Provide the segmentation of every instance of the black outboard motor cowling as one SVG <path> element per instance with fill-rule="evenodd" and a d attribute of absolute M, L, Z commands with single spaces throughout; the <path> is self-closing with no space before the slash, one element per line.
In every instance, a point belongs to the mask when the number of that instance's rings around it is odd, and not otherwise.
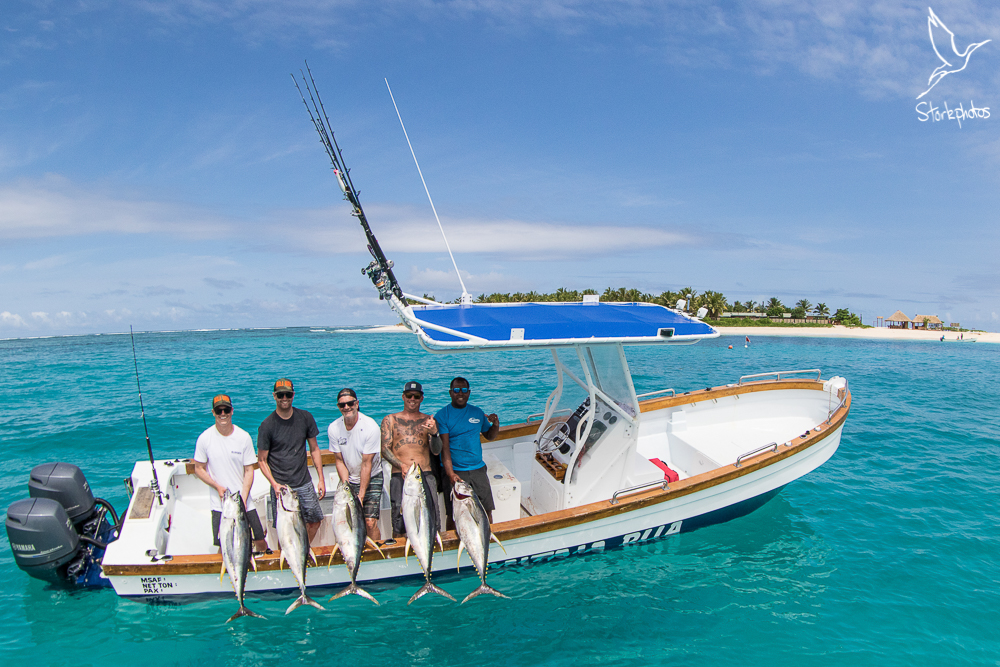
<path fill-rule="evenodd" d="M 61 505 L 72 522 L 77 527 L 95 515 L 96 511 L 95 499 L 87 481 L 79 468 L 71 464 L 59 462 L 38 465 L 32 469 L 29 481 L 29 497 L 34 498 L 45 498 L 53 500 Z"/>
<path fill-rule="evenodd" d="M 6 529 L 16 565 L 31 576 L 54 583 L 67 583 L 67 567 L 80 551 L 80 538 L 64 508 L 57 501 L 46 498 L 33 498 L 14 502 L 7 510 Z"/>

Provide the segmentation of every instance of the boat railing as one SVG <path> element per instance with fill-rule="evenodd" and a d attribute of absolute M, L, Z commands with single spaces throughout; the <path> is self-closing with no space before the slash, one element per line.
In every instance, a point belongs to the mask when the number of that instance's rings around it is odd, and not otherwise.
<path fill-rule="evenodd" d="M 545 413 L 534 413 L 536 414 L 529 415 L 524 423 L 530 423 L 534 420 L 544 417 Z M 551 416 L 567 413 L 571 413 L 574 411 L 569 408 L 554 411 Z"/>
<path fill-rule="evenodd" d="M 617 504 L 619 496 L 658 486 L 663 490 L 668 490 L 668 481 L 664 479 L 665 480 L 645 483 L 639 485 L 618 490 L 612 496 L 610 503 L 613 505 Z"/>
<path fill-rule="evenodd" d="M 739 468 L 742 460 L 767 450 L 773 448 L 773 451 L 777 451 L 778 444 L 777 442 L 773 442 L 766 445 L 745 453 L 737 457 L 734 467 Z"/>
<path fill-rule="evenodd" d="M 667 388 L 669 389 L 664 389 L 656 391 L 639 394 L 635 398 L 641 398 L 650 396 L 662 393 L 671 392 L 671 397 L 676 396 L 676 391 L 672 388 Z"/>
<path fill-rule="evenodd" d="M 843 389 L 843 395 L 840 401 L 837 406 L 831 409 L 828 414 L 828 418 L 825 422 L 829 425 L 832 419 L 833 414 L 837 412 L 846 402 L 849 394 L 848 387 L 848 382 L 845 377 L 845 383 Z"/>
<path fill-rule="evenodd" d="M 758 378 L 764 378 L 774 376 L 776 380 L 781 380 L 783 375 L 785 376 L 808 373 L 816 373 L 816 379 L 821 380 L 821 369 L 804 369 L 802 370 L 782 371 L 761 373 L 742 376 L 739 380 L 739 385 L 743 384 L 745 380 L 750 380 Z"/>

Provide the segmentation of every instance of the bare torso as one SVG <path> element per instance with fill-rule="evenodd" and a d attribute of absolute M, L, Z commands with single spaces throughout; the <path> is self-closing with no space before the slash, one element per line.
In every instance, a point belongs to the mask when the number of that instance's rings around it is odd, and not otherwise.
<path fill-rule="evenodd" d="M 383 456 L 392 466 L 392 472 L 406 472 L 414 462 L 418 464 L 422 471 L 431 471 L 429 435 L 437 433 L 437 426 L 432 416 L 418 412 L 414 413 L 400 412 L 384 417 L 381 428 Z"/>

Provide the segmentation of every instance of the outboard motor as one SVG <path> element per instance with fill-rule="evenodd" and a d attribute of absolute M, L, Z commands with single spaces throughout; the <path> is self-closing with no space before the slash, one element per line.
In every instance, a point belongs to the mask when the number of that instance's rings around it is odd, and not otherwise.
<path fill-rule="evenodd" d="M 8 508 L 6 522 L 7 533 L 16 564 L 30 576 L 56 584 L 73 584 L 85 586 L 106 586 L 111 584 L 100 573 L 100 562 L 107 544 L 117 538 L 118 517 L 110 503 L 94 496 L 81 470 L 75 465 L 64 463 L 48 463 L 37 466 L 32 470 L 29 481 L 29 499 L 17 501 Z M 115 523 L 107 522 L 107 512 Z M 108 512 L 100 511 L 98 506 L 103 506 Z"/>
<path fill-rule="evenodd" d="M 96 513 L 96 502 L 92 492 L 81 470 L 75 465 L 58 462 L 38 465 L 31 472 L 29 480 L 29 497 L 34 498 L 45 498 L 53 500 L 62 506 L 69 518 L 78 529 Z"/>
<path fill-rule="evenodd" d="M 7 533 L 16 564 L 30 576 L 54 583 L 65 583 L 67 579 L 67 567 L 78 554 L 80 547 L 80 538 L 64 508 L 54 500 L 43 498 L 33 498 L 14 502 L 8 509 L 6 521 Z"/>

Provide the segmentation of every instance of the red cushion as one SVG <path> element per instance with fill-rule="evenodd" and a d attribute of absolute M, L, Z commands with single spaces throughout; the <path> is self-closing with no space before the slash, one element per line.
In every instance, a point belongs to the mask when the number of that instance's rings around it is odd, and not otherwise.
<path fill-rule="evenodd" d="M 675 482 L 679 481 L 679 474 L 673 470 L 663 462 L 657 458 L 651 458 L 650 461 L 664 472 L 664 478 L 670 482 Z"/>

